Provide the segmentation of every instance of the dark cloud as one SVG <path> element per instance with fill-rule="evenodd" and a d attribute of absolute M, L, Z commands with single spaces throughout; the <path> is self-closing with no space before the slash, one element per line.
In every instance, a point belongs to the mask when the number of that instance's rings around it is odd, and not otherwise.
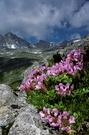
<path fill-rule="evenodd" d="M 85 0 L 0 0 L 0 33 L 6 33 L 10 31 L 11 32 L 17 33 L 18 35 L 30 37 L 34 35 L 37 39 L 44 38 L 54 32 L 53 31 L 52 28 L 54 27 L 63 28 L 67 27 L 69 23 L 70 28 L 71 27 L 76 28 L 86 27 L 87 30 L 89 30 L 89 16 L 88 12 L 89 8 L 89 2 Z"/>

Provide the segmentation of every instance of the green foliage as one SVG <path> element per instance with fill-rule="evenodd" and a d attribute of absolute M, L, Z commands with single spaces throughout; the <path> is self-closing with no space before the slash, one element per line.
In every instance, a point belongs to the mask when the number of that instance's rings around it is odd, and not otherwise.
<path fill-rule="evenodd" d="M 50 83 L 56 84 L 60 82 L 65 83 L 72 83 L 72 77 L 69 76 L 65 74 L 62 74 L 58 76 L 48 76 L 47 81 L 52 82 Z"/>

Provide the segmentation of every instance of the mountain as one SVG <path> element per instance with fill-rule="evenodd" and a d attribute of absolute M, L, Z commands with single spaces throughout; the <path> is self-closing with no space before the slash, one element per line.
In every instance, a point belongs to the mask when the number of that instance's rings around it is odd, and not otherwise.
<path fill-rule="evenodd" d="M 27 42 L 23 39 L 19 37 L 18 38 L 15 34 L 11 33 L 8 33 L 4 36 L 0 35 L 0 49 L 7 49 L 5 48 L 12 49 L 17 49 L 21 48 L 22 49 L 27 48 L 31 48 L 31 44 Z"/>
<path fill-rule="evenodd" d="M 32 44 L 19 37 L 18 38 L 15 34 L 11 33 L 7 33 L 7 34 L 3 36 L 1 34 L 0 37 L 0 49 L 14 49 L 12 50 L 17 49 L 31 49 L 40 50 L 41 52 L 46 51 L 51 51 L 59 49 L 61 49 L 65 48 L 65 47 L 77 42 L 81 40 L 80 39 L 72 40 L 68 41 L 70 40 L 66 40 L 60 43 L 58 43 L 58 44 L 45 41 L 41 40 L 36 43 Z"/>
<path fill-rule="evenodd" d="M 87 51 L 85 50 L 89 50 L 89 36 L 88 34 L 85 38 L 72 40 L 72 42 L 67 46 L 65 46 L 62 50 L 61 48 L 59 49 L 59 53 L 64 54 L 66 56 L 70 51 L 74 49 L 78 49 L 82 50 L 83 54 L 84 53 Z M 89 52 L 88 51 L 88 53 L 89 53 Z"/>
<path fill-rule="evenodd" d="M 34 44 L 34 48 L 37 49 L 39 49 L 43 51 L 50 51 L 58 49 L 63 48 L 67 46 L 73 42 L 71 41 L 67 41 L 67 40 L 62 42 L 62 43 L 57 44 L 55 43 L 48 42 L 41 40 L 40 41 Z"/>
<path fill-rule="evenodd" d="M 74 39 L 72 40 L 66 40 L 60 43 L 59 45 L 61 49 L 63 49 L 68 46 L 81 41 L 81 39 Z"/>
<path fill-rule="evenodd" d="M 11 49 L 26 49 L 24 48 L 29 49 L 29 48 L 33 49 L 37 49 L 42 51 L 45 50 L 49 49 L 54 48 L 54 44 L 52 43 L 41 40 L 38 42 L 34 44 L 32 44 L 19 37 L 18 38 L 15 34 L 11 33 L 7 33 L 7 34 L 3 36 L 1 34 L 0 37 L 0 49 L 8 49 L 6 48 Z M 55 45 L 56 47 L 56 44 Z"/>
<path fill-rule="evenodd" d="M 59 45 L 61 44 L 59 44 L 52 43 L 45 41 L 41 40 L 33 44 L 30 43 L 21 38 L 16 36 L 15 34 L 11 33 L 7 33 L 7 34 L 3 36 L 1 34 L 0 37 L 0 49 L 8 49 L 6 48 L 11 49 L 30 49 L 28 48 L 40 50 L 42 51 L 53 50 L 57 49 L 61 47 L 62 48 L 62 46 Z M 64 45 L 62 44 L 60 45 Z M 66 44 L 65 45 L 66 47 Z"/>
<path fill-rule="evenodd" d="M 35 49 L 38 49 L 42 51 L 50 51 L 54 50 L 63 49 L 68 46 L 76 43 L 81 41 L 81 39 L 76 39 L 72 40 L 66 40 L 62 42 L 57 44 L 55 43 L 48 42 L 41 40 L 33 45 Z"/>
<path fill-rule="evenodd" d="M 50 42 L 46 42 L 46 41 L 41 40 L 39 41 L 38 42 L 34 44 L 35 48 L 42 49 L 40 50 L 45 49 L 50 47 Z"/>

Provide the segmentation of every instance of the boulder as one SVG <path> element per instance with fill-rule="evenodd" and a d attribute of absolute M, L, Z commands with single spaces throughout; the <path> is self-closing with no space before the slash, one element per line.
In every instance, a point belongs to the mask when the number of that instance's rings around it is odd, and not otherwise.
<path fill-rule="evenodd" d="M 15 118 L 18 114 L 21 107 L 25 106 L 26 104 L 25 96 L 26 96 L 25 94 L 27 93 L 23 92 L 25 91 L 19 92 L 18 97 L 15 96 L 12 89 L 7 85 L 5 84 L 0 84 L 0 135 L 4 134 L 6 135 L 9 129 L 15 120 Z"/>
<path fill-rule="evenodd" d="M 57 135 L 57 132 L 51 128 L 44 122 L 41 119 L 39 114 L 34 106 L 26 103 L 26 95 L 25 91 L 18 91 L 17 96 L 14 95 L 14 92 L 8 85 L 4 84 L 0 84 L 0 135 Z"/>
<path fill-rule="evenodd" d="M 31 105 L 27 105 L 27 106 L 21 109 L 19 114 L 16 118 L 14 123 L 12 127 L 11 127 L 8 135 L 52 135 L 50 134 L 48 129 L 43 129 L 42 124 L 42 122 L 38 113 L 37 114 L 37 110 Z"/>
<path fill-rule="evenodd" d="M 0 135 L 2 135 L 2 130 L 0 126 Z"/>
<path fill-rule="evenodd" d="M 3 127 L 8 125 L 9 124 L 13 123 L 15 116 L 15 115 L 11 109 L 12 108 L 10 108 L 6 106 L 2 106 L 1 108 L 0 106 L 0 127 Z"/>
<path fill-rule="evenodd" d="M 0 84 L 0 108 L 2 106 L 9 105 L 9 106 L 13 104 L 15 102 L 16 98 L 11 89 L 8 85 L 4 84 Z"/>

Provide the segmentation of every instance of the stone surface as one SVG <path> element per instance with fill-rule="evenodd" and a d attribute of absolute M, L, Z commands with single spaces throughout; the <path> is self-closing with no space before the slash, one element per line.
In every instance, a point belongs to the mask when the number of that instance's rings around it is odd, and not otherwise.
<path fill-rule="evenodd" d="M 1 107 L 0 108 L 0 126 L 6 126 L 14 121 L 15 116 L 13 112 L 12 110 L 11 112 L 11 109 L 9 107 L 5 106 Z"/>
<path fill-rule="evenodd" d="M 43 123 L 40 117 L 40 116 L 34 106 L 31 105 L 26 103 L 26 95 L 25 91 L 18 91 L 17 96 L 14 95 L 13 91 L 8 85 L 4 84 L 0 84 L 0 135 L 57 135 L 56 132 L 52 133 L 50 133 L 50 128 L 49 130 L 48 126 L 43 125 Z"/>
<path fill-rule="evenodd" d="M 0 135 L 2 135 L 2 130 L 0 126 Z"/>
<path fill-rule="evenodd" d="M 15 117 L 15 111 L 10 107 L 16 102 L 16 98 L 14 94 L 13 93 L 13 92 L 9 86 L 5 84 L 0 84 L 0 126 L 2 127 L 7 126 L 7 125 L 12 123 L 14 121 Z"/>
<path fill-rule="evenodd" d="M 16 98 L 11 89 L 8 85 L 2 84 L 0 84 L 0 106 L 9 105 L 13 104 L 15 102 Z"/>
<path fill-rule="evenodd" d="M 13 91 L 8 85 L 4 84 L 0 84 L 0 135 L 2 135 L 2 132 L 6 134 L 5 135 L 7 134 L 7 131 L 13 123 L 15 121 L 15 117 L 18 115 L 20 108 L 26 105 L 26 101 L 25 98 L 26 94 L 23 90 L 21 93 L 20 91 L 17 97 L 14 95 Z"/>
<path fill-rule="evenodd" d="M 46 129 L 47 130 L 42 129 L 42 123 L 40 117 L 35 108 L 31 105 L 27 105 L 25 108 L 21 109 L 19 115 L 17 116 L 15 121 L 13 125 L 10 130 L 8 135 L 50 135 L 49 131 Z"/>

